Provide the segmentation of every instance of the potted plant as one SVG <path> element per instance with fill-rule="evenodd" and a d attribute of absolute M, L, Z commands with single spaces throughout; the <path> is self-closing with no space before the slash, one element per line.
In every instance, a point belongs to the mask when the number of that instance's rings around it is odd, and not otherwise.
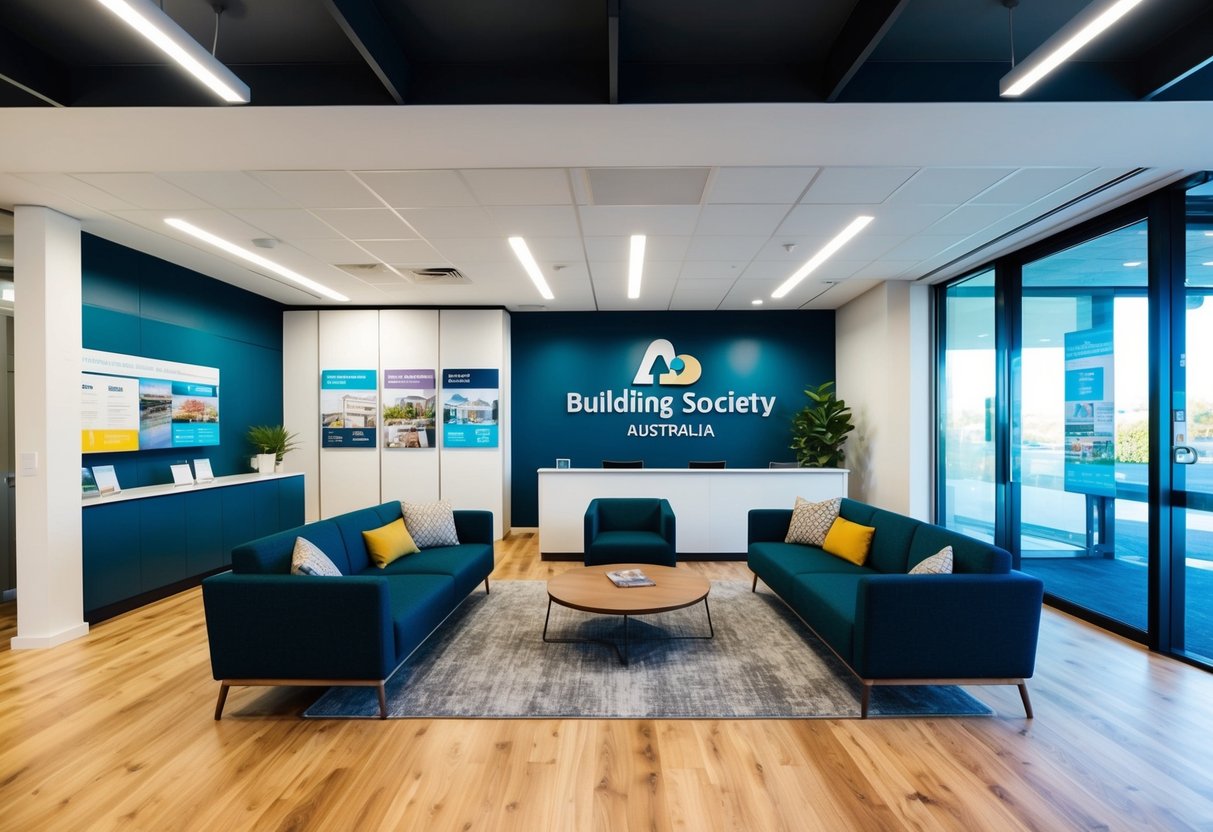
<path fill-rule="evenodd" d="M 260 425 L 249 427 L 247 435 L 248 440 L 258 451 L 258 471 L 263 474 L 272 473 L 281 465 L 284 455 L 297 447 L 297 434 L 289 433 L 283 425 Z"/>
<path fill-rule="evenodd" d="M 824 468 L 842 468 L 844 456 L 843 445 L 848 435 L 854 428 L 851 418 L 851 411 L 844 401 L 836 398 L 832 390 L 835 382 L 829 381 L 804 391 L 812 403 L 805 407 L 793 417 L 791 449 L 795 452 L 801 467 Z"/>

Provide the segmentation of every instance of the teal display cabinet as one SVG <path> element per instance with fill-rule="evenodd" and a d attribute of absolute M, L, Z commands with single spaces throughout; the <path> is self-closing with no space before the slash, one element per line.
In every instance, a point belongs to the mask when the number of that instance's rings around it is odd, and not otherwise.
<path fill-rule="evenodd" d="M 85 500 L 82 510 L 84 619 L 92 624 L 200 583 L 201 578 L 230 567 L 232 548 L 250 540 L 304 524 L 304 476 L 300 474 L 262 475 L 251 474 L 216 478 L 211 482 L 182 487 L 162 485 L 129 489 L 110 496 Z"/>

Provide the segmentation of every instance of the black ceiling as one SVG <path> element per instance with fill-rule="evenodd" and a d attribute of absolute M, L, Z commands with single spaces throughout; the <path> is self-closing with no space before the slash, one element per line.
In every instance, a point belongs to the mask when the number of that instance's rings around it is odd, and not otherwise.
<path fill-rule="evenodd" d="M 1010 63 L 1013 30 L 1015 54 L 1022 59 L 1085 6 L 1089 0 L 1021 0 L 1011 19 L 999 0 L 461 0 L 217 0 L 222 3 L 216 54 L 252 88 L 254 106 L 365 104 L 597 104 L 604 103 L 993 101 Z M 215 102 L 94 0 L 4 0 L 0 5 L 0 80 L 0 106 L 209 106 Z M 1206 0 L 1145 0 L 1117 27 L 1032 91 L 1026 100 L 1213 100 L 1213 4 Z M 208 49 L 215 35 L 215 0 L 163 0 L 164 11 Z"/>

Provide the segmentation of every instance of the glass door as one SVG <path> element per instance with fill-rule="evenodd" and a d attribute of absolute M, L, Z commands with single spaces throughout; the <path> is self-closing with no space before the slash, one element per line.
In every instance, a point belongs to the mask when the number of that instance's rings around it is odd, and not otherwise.
<path fill-rule="evenodd" d="M 1052 600 L 1077 607 L 1143 634 L 1148 628 L 1149 528 L 1147 481 L 1149 462 L 1148 276 L 1146 223 L 1141 221 L 1022 265 L 1021 347 L 1012 421 L 1016 425 L 1011 476 L 1018 488 L 1019 519 L 1017 543 L 1023 570 L 1042 579 Z"/>
<path fill-rule="evenodd" d="M 1189 190 L 1187 198 L 1186 263 L 1183 320 L 1185 348 L 1175 372 L 1172 476 L 1175 510 L 1176 546 L 1182 545 L 1182 559 L 1177 558 L 1174 568 L 1182 570 L 1182 580 L 1172 583 L 1172 604 L 1181 604 L 1183 627 L 1172 634 L 1173 648 L 1205 662 L 1213 662 L 1213 183 Z"/>

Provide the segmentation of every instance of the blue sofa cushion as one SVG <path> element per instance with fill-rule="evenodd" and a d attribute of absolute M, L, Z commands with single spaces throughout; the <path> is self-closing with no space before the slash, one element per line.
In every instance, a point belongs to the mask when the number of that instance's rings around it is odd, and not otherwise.
<path fill-rule="evenodd" d="M 445 575 L 455 579 L 455 592 L 458 597 L 466 595 L 492 571 L 494 565 L 492 544 L 474 543 L 448 547 L 436 547 L 403 557 L 389 564 L 383 569 L 373 566 L 368 567 L 362 574 L 399 575 Z"/>
<path fill-rule="evenodd" d="M 920 523 L 908 548 L 909 552 L 908 564 L 910 568 L 948 545 L 953 546 L 953 572 L 959 574 L 1006 574 L 1012 567 L 1012 556 L 1005 550 L 938 526 Z"/>
<path fill-rule="evenodd" d="M 446 575 L 396 575 L 387 577 L 391 621 L 395 638 L 396 661 L 401 662 L 431 633 L 460 602 L 462 595 L 455 592 L 455 579 Z"/>
<path fill-rule="evenodd" d="M 348 513 L 331 518 L 331 522 L 336 523 L 344 543 L 349 566 L 347 571 L 339 562 L 338 566 L 347 574 L 360 574 L 372 563 L 361 532 L 374 529 L 400 518 L 400 505 L 397 501 Z"/>
<path fill-rule="evenodd" d="M 346 575 L 351 574 L 344 541 L 337 525 L 331 520 L 325 520 L 257 539 L 235 547 L 232 551 L 232 570 L 239 574 L 289 574 L 296 537 L 303 537 L 317 547 Z"/>
<path fill-rule="evenodd" d="M 785 598 L 806 623 L 846 662 L 852 662 L 858 584 L 871 573 L 866 569 L 863 574 L 815 573 L 796 575 L 792 581 L 792 594 Z"/>
<path fill-rule="evenodd" d="M 907 554 L 916 529 L 921 525 L 920 521 L 882 509 L 872 508 L 867 521 L 856 521 L 876 528 L 868 558 L 864 565 L 878 572 L 900 574 L 907 572 Z"/>

